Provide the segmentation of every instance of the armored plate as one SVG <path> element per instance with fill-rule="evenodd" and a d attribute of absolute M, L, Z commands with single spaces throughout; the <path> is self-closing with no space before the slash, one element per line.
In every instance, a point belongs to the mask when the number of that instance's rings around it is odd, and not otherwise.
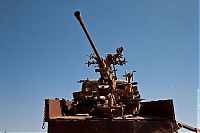
<path fill-rule="evenodd" d="M 81 116 L 69 117 L 71 116 L 67 117 L 63 117 L 52 119 L 48 122 L 48 133 L 95 133 L 145 133 L 173 133 L 172 124 L 171 122 L 166 119 L 158 118 L 152 118 L 134 117 L 123 119 L 125 118 L 95 118 L 88 116 L 85 117 Z"/>

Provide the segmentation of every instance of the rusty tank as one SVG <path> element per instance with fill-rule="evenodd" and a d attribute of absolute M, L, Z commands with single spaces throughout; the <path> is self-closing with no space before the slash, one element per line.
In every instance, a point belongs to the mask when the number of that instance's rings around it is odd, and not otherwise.
<path fill-rule="evenodd" d="M 54 98 L 56 99 L 45 99 L 44 121 L 48 123 L 48 133 L 79 133 L 83 132 L 92 133 L 162 133 L 178 133 L 179 128 L 185 128 L 196 133 L 199 132 L 199 129 L 190 126 L 181 122 L 176 121 L 175 117 L 173 99 L 144 102 L 140 95 L 138 87 L 138 83 L 134 79 L 134 75 L 136 71 L 126 72 L 124 73 L 125 80 L 121 80 L 117 78 L 117 73 L 116 66 L 122 66 L 127 63 L 127 62 L 123 54 L 123 47 L 116 48 L 116 54 L 107 54 L 105 58 L 102 58 L 91 38 L 83 22 L 79 11 L 76 11 L 74 14 L 81 26 L 92 48 L 93 52 L 89 57 L 91 59 L 87 63 L 88 67 L 93 64 L 96 67 L 95 72 L 99 73 L 100 76 L 99 79 L 93 80 L 88 79 L 77 81 L 82 84 L 81 90 L 73 93 L 73 99 L 69 100 Z M 42 128 L 45 128 L 44 122 L 43 124 Z"/>

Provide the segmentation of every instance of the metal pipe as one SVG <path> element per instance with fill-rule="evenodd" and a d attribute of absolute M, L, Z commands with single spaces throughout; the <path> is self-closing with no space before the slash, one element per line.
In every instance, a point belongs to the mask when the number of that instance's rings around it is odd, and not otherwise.
<path fill-rule="evenodd" d="M 177 126 L 180 128 L 184 128 L 191 131 L 198 133 L 200 133 L 200 130 L 197 128 L 195 128 L 191 126 L 181 122 L 177 122 Z"/>

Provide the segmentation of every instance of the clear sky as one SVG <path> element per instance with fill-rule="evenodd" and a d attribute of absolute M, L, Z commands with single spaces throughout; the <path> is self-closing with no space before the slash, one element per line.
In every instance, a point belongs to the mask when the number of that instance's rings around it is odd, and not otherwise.
<path fill-rule="evenodd" d="M 72 99 L 72 92 L 80 90 L 80 84 L 75 83 L 80 79 L 93 78 L 99 78 L 93 68 L 89 68 L 84 64 L 88 59 L 86 55 L 90 54 L 92 50 L 79 24 L 73 15 L 74 11 L 80 10 L 86 26 L 102 56 L 109 52 L 114 53 L 116 47 L 123 46 L 125 50 L 124 54 L 129 62 L 126 66 L 118 69 L 121 79 L 125 69 L 138 71 L 135 77 L 139 84 L 139 89 L 142 97 L 148 101 L 153 100 L 172 98 L 174 100 L 176 116 L 177 120 L 196 126 L 197 112 L 197 91 L 199 80 L 198 76 L 199 72 L 199 0 L 129 0 L 125 1 L 115 0 L 57 0 L 0 0 L 0 99 L 0 132 L 7 128 L 7 131 L 41 131 L 41 127 L 43 118 L 44 98 L 61 98 Z"/>

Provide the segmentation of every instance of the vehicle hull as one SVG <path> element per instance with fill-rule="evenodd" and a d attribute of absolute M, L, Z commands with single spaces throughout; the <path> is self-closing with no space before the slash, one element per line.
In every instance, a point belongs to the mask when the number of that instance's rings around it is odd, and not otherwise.
<path fill-rule="evenodd" d="M 48 122 L 48 133 L 148 133 L 173 133 L 172 125 L 171 122 L 170 122 L 165 119 L 147 119 L 143 118 L 145 119 L 139 119 L 121 120 L 115 119 L 117 120 L 111 119 L 84 119 L 86 120 L 80 119 L 81 120 L 75 119 L 67 119 L 69 120 L 63 119 L 52 119 L 52 120 Z"/>

